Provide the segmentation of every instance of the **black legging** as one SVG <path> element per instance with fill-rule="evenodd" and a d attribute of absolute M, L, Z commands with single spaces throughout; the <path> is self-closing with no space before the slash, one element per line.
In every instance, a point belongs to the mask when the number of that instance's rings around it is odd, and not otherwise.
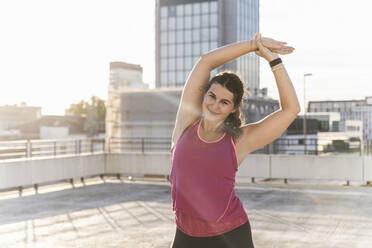
<path fill-rule="evenodd" d="M 220 235 L 209 237 L 195 237 L 187 235 L 177 228 L 172 248 L 254 248 L 249 221 L 246 222 L 246 223 L 230 231 Z"/>

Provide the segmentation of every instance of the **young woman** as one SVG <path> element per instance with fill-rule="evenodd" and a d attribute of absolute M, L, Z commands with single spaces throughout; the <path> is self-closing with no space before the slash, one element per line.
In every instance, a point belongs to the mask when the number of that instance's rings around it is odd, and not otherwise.
<path fill-rule="evenodd" d="M 173 244 L 173 248 L 199 247 L 228 248 L 253 247 L 250 225 L 240 199 L 235 194 L 234 188 L 235 182 L 235 174 L 239 166 L 247 155 L 271 142 L 281 135 L 295 118 L 300 110 L 300 106 L 293 86 L 290 79 L 278 54 L 288 54 L 293 52 L 294 48 L 287 46 L 285 42 L 281 42 L 256 34 L 253 40 L 226 45 L 202 55 L 193 68 L 183 90 L 172 137 L 170 182 L 172 186 L 172 201 L 177 227 Z M 242 126 L 241 114 L 239 109 L 244 92 L 244 84 L 238 75 L 229 71 L 220 72 L 209 81 L 210 71 L 232 60 L 250 52 L 254 52 L 268 61 L 272 69 L 280 95 L 281 109 L 273 113 L 259 121 Z"/>

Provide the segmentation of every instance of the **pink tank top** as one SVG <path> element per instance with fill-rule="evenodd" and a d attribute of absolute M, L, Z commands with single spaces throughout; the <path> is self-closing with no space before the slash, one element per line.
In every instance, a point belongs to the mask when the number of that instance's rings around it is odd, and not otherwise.
<path fill-rule="evenodd" d="M 229 231 L 245 223 L 248 219 L 241 202 L 235 193 L 234 187 L 235 183 L 235 176 L 238 169 L 235 146 L 230 135 L 225 134 L 217 140 L 212 142 L 208 142 L 201 139 L 199 132 L 202 119 L 200 119 L 184 130 L 176 145 L 171 149 L 171 166 L 170 181 L 172 188 L 172 200 L 173 210 L 176 214 L 176 221 L 177 227 L 185 233 L 191 236 L 205 237 L 219 235 Z"/>

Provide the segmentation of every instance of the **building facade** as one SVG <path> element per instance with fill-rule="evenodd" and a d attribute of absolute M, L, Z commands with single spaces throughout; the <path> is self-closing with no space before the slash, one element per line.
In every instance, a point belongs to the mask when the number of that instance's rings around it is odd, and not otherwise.
<path fill-rule="evenodd" d="M 143 68 L 139 65 L 126 63 L 124 62 L 117 61 L 115 62 L 111 62 L 110 65 L 110 85 L 115 89 L 124 89 L 124 90 L 128 88 L 148 88 L 148 84 L 144 84 L 143 81 Z"/>
<path fill-rule="evenodd" d="M 308 112 L 339 112 L 341 116 L 341 121 L 350 120 L 359 120 L 363 122 L 363 140 L 372 140 L 372 96 L 368 96 L 363 100 L 350 100 L 328 101 L 310 101 L 308 104 Z"/>
<path fill-rule="evenodd" d="M 305 139 L 303 129 L 303 115 L 298 115 L 288 128 L 287 133 L 283 138 L 276 140 L 275 145 L 275 153 L 288 154 L 292 155 L 297 154 L 310 154 L 314 155 L 333 154 L 348 154 L 359 155 L 363 150 L 363 142 L 362 121 L 342 120 L 339 112 L 314 112 L 306 114 L 306 142 Z"/>
<path fill-rule="evenodd" d="M 164 87 L 183 86 L 193 66 L 202 54 L 219 47 L 225 45 L 239 41 L 243 41 L 251 39 L 255 33 L 259 31 L 259 0 L 156 0 L 156 88 Z M 247 88 L 254 94 L 259 92 L 259 59 L 255 54 L 251 53 L 240 57 L 212 71 L 210 76 L 214 76 L 218 71 L 226 69 L 236 71 L 243 79 L 247 84 Z"/>
<path fill-rule="evenodd" d="M 19 125 L 33 121 L 38 119 L 41 118 L 41 107 L 25 106 L 21 106 L 13 105 L 15 106 L 8 105 L 6 106 L 0 106 L 0 130 L 6 130 L 11 129 L 16 126 Z"/>

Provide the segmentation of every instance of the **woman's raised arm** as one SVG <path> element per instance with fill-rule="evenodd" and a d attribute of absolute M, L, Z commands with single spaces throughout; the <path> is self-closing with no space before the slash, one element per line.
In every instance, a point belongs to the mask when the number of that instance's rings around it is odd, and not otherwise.
<path fill-rule="evenodd" d="M 264 58 L 269 62 L 273 72 L 279 93 L 280 99 L 280 109 L 270 114 L 259 121 L 242 126 L 242 135 L 237 140 L 236 144 L 238 157 L 238 161 L 242 162 L 247 155 L 252 152 L 263 147 L 278 138 L 288 127 L 293 121 L 300 111 L 300 107 L 295 90 L 288 74 L 283 64 L 276 53 L 274 53 L 262 45 L 260 38 L 261 37 L 256 35 L 257 43 L 259 50 L 254 53 Z"/>
<path fill-rule="evenodd" d="M 249 41 L 245 41 L 234 43 L 220 47 L 202 55 L 201 57 L 194 66 L 187 80 L 183 90 L 178 110 L 177 112 L 175 125 L 172 136 L 172 143 L 175 144 L 182 133 L 185 129 L 187 127 L 200 117 L 202 111 L 203 89 L 205 85 L 209 82 L 210 75 L 210 71 L 230 61 L 248 53 L 256 50 L 257 48 L 256 40 L 251 40 Z M 262 38 L 261 41 L 264 46 L 271 50 L 275 50 L 278 54 L 286 54 L 291 52 L 291 47 L 286 46 L 284 42 L 277 41 L 269 38 Z"/>
<path fill-rule="evenodd" d="M 207 64 L 212 70 L 226 63 L 250 52 L 258 50 L 255 38 L 252 40 L 239 42 L 226 45 L 213 50 L 203 55 L 202 54 L 202 58 L 203 62 Z M 285 42 L 277 41 L 270 38 L 262 37 L 261 40 L 262 45 L 274 52 L 280 54 L 287 54 L 293 52 L 293 47 L 287 46 Z"/>

